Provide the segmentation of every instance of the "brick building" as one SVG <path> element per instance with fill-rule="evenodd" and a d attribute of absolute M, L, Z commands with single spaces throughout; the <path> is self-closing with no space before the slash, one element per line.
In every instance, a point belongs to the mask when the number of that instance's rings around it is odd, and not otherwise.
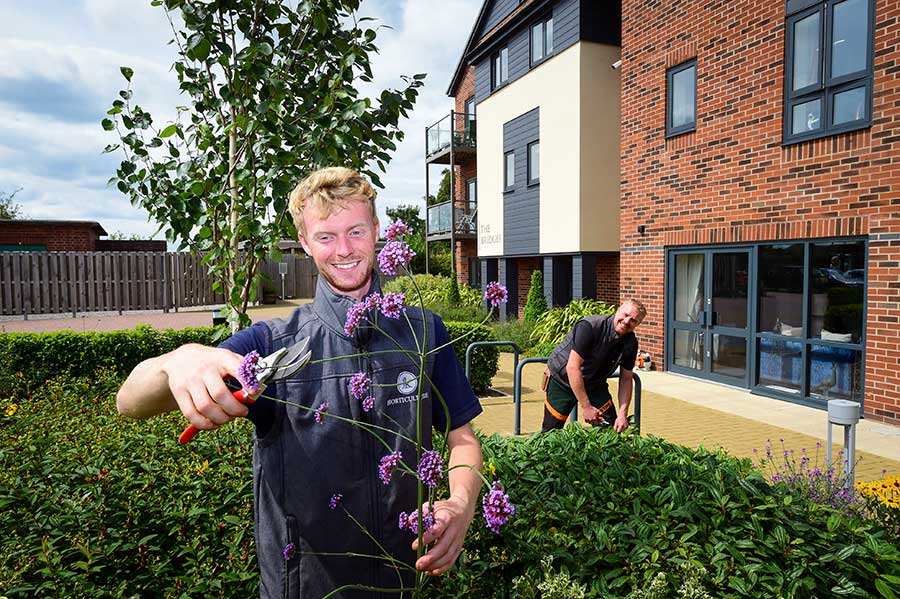
<path fill-rule="evenodd" d="M 166 241 L 142 240 L 115 240 L 99 239 L 108 234 L 98 222 L 89 221 L 41 220 L 0 220 L 0 251 L 144 251 L 165 252 L 167 248 Z"/>
<path fill-rule="evenodd" d="M 627 0 L 622 2 L 621 251 L 621 297 L 637 296 L 646 302 L 650 315 L 638 332 L 642 345 L 664 369 L 739 386 L 776 398 L 822 407 L 831 398 L 861 401 L 866 416 L 900 425 L 900 281 L 900 126 L 900 3 L 885 0 L 740 0 L 707 2 Z"/>

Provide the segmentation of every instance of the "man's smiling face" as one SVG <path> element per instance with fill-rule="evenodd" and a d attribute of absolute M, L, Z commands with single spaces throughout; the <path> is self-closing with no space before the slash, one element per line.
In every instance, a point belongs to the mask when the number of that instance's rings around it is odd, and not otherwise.
<path fill-rule="evenodd" d="M 377 239 L 378 222 L 373 220 L 368 203 L 363 197 L 358 201 L 351 201 L 346 208 L 340 209 L 324 219 L 308 210 L 304 211 L 303 218 L 306 231 L 298 236 L 305 251 L 312 256 L 320 274 L 335 291 L 359 300 L 368 292 L 375 261 L 375 243 Z"/>

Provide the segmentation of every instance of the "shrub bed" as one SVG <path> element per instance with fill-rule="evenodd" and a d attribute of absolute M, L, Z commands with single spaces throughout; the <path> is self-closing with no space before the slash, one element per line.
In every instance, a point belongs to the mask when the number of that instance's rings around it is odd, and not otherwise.
<path fill-rule="evenodd" d="M 530 580 L 567 596 L 561 585 L 581 586 L 587 597 L 679 597 L 685 584 L 716 598 L 794 597 L 892 597 L 900 593 L 900 554 L 878 523 L 843 518 L 830 509 L 794 498 L 769 484 L 747 461 L 671 445 L 655 438 L 572 427 L 560 431 L 526 438 L 483 438 L 487 478 L 503 480 L 517 512 L 500 536 L 488 531 L 480 517 L 473 523 L 460 564 L 428 588 L 428 598 L 525 597 Z M 107 370 L 87 379 L 51 379 L 36 392 L 41 399 L 10 409 L 10 399 L 0 401 L 0 593 L 12 599 L 39 597 L 224 597 L 240 599 L 257 595 L 257 568 L 252 537 L 251 429 L 247 422 L 238 422 L 212 433 L 202 433 L 186 447 L 174 440 L 185 424 L 178 413 L 137 423 L 116 416 L 113 395 L 121 379 Z"/>
<path fill-rule="evenodd" d="M 0 333 L 0 397 L 25 397 L 50 378 L 62 374 L 77 376 L 91 375 L 99 368 L 106 368 L 120 374 L 126 374 L 141 361 L 172 350 L 185 343 L 215 344 L 213 338 L 218 328 L 208 327 L 157 330 L 148 325 L 140 325 L 131 330 L 104 332 L 80 332 L 64 331 L 45 333 Z"/>
<path fill-rule="evenodd" d="M 77 377 L 91 375 L 99 369 L 109 369 L 115 374 L 126 375 L 141 361 L 168 352 L 188 342 L 214 346 L 222 340 L 213 341 L 217 328 L 210 327 L 158 330 L 146 325 L 141 325 L 132 330 L 81 333 L 69 331 L 46 333 L 14 333 L 0 334 L 0 398 L 9 397 L 26 398 L 53 376 L 64 374 Z M 465 339 L 454 343 L 453 347 L 461 364 L 465 365 L 465 354 L 468 343 L 494 339 L 488 326 L 468 322 L 446 322 L 451 339 L 469 333 Z M 476 351 L 473 356 L 472 371 L 473 386 L 478 393 L 486 390 L 497 371 L 499 354 L 493 347 Z"/>

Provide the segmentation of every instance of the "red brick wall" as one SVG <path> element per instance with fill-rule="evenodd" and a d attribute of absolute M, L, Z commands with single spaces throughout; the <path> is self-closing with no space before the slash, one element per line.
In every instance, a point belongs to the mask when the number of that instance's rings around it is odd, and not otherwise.
<path fill-rule="evenodd" d="M 456 205 L 465 208 L 467 207 L 467 198 L 466 194 L 467 180 L 476 176 L 477 170 L 476 161 L 473 156 L 471 160 L 463 163 L 455 168 L 454 200 Z M 456 258 L 457 278 L 458 282 L 468 284 L 469 280 L 469 258 L 477 257 L 477 244 L 475 239 L 468 239 L 457 242 L 457 254 Z M 455 111 L 459 113 L 465 113 L 465 101 L 474 95 L 475 75 L 475 66 L 469 66 L 456 90 L 455 103 Z M 464 118 L 458 118 L 456 125 L 460 130 L 464 125 Z"/>
<path fill-rule="evenodd" d="M 49 225 L 43 224 L 13 221 L 4 223 L 0 227 L 0 244 L 7 245 L 45 245 L 48 251 L 94 251 L 97 237 L 90 226 L 82 226 L 69 224 Z"/>
<path fill-rule="evenodd" d="M 619 305 L 619 298 L 620 268 L 619 269 L 620 258 L 618 253 L 611 253 L 597 255 L 596 274 L 597 300 L 609 304 Z"/>
<path fill-rule="evenodd" d="M 900 295 L 897 282 L 900 271 L 900 219 L 900 77 L 896 65 L 900 59 L 900 5 L 890 0 L 876 0 L 873 123 L 870 129 L 782 147 L 784 64 L 784 2 L 765 0 L 663 3 L 645 0 L 626 0 L 623 5 L 622 124 L 621 297 L 635 296 L 645 301 L 649 314 L 640 331 L 642 346 L 661 358 L 664 334 L 664 248 L 683 244 L 741 242 L 855 235 L 869 235 L 869 271 L 865 411 L 877 418 L 900 424 Z M 665 68 L 697 57 L 697 131 L 665 140 Z M 647 226 L 644 236 L 635 232 L 639 224 Z"/>
<path fill-rule="evenodd" d="M 518 266 L 518 319 L 524 318 L 524 308 L 526 304 L 531 285 L 531 281 L 532 273 L 536 270 L 542 270 L 542 257 L 535 257 L 531 258 L 522 258 L 517 260 Z"/>

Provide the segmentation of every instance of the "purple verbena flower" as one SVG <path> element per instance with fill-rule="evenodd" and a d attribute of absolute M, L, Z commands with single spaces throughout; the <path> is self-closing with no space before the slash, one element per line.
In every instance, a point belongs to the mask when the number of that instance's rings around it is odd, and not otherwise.
<path fill-rule="evenodd" d="M 409 228 L 402 220 L 398 219 L 389 225 L 386 230 L 385 236 L 388 241 L 397 241 L 404 235 L 409 234 Z"/>
<path fill-rule="evenodd" d="M 500 534 L 500 527 L 506 524 L 511 516 L 515 514 L 515 506 L 510 503 L 508 495 L 504 493 L 502 485 L 499 481 L 494 481 L 490 491 L 483 496 L 482 503 L 485 521 L 488 528 L 496 534 Z"/>
<path fill-rule="evenodd" d="M 414 535 L 418 535 L 418 515 L 416 511 L 408 513 L 402 511 L 399 517 L 398 527 L 402 530 L 408 530 Z M 434 524 L 434 517 L 432 513 L 422 514 L 423 532 L 431 528 Z"/>
<path fill-rule="evenodd" d="M 401 267 L 406 268 L 411 260 L 416 254 L 406 243 L 399 241 L 389 241 L 380 252 L 378 256 L 378 260 L 379 266 L 382 272 L 387 275 L 397 275 Z"/>
<path fill-rule="evenodd" d="M 364 372 L 358 372 L 351 377 L 349 384 L 351 394 L 356 400 L 363 401 L 368 394 L 371 383 L 370 379 Z"/>
<path fill-rule="evenodd" d="M 339 493 L 334 493 L 329 501 L 329 509 L 334 510 L 342 503 L 343 495 Z"/>
<path fill-rule="evenodd" d="M 295 555 L 296 551 L 296 547 L 294 543 L 288 543 L 282 550 L 283 557 L 285 561 L 291 560 Z"/>
<path fill-rule="evenodd" d="M 315 412 L 315 419 L 318 424 L 322 424 L 324 422 L 325 414 L 327 413 L 329 406 L 327 402 L 322 402 L 319 407 Z"/>
<path fill-rule="evenodd" d="M 373 409 L 375 404 L 375 400 L 374 396 L 369 395 L 364 399 L 362 401 L 362 407 L 364 412 L 368 412 Z"/>
<path fill-rule="evenodd" d="M 252 393 L 258 393 L 260 388 L 258 377 L 261 370 L 259 363 L 260 356 L 258 352 L 254 350 L 245 355 L 241 361 L 238 370 L 238 379 L 242 386 L 244 388 Z"/>
<path fill-rule="evenodd" d="M 376 292 L 366 296 L 363 302 L 367 311 L 373 311 L 378 310 L 382 302 L 382 295 Z"/>
<path fill-rule="evenodd" d="M 348 311 L 344 329 L 348 336 L 353 335 L 355 331 L 359 326 L 366 315 L 366 306 L 364 302 L 360 302 L 351 307 Z"/>
<path fill-rule="evenodd" d="M 422 453 L 417 471 L 419 477 L 423 484 L 431 488 L 435 488 L 443 477 L 443 463 L 438 451 L 432 450 L 427 450 Z"/>
<path fill-rule="evenodd" d="M 386 318 L 398 319 L 404 309 L 405 295 L 402 293 L 388 293 L 384 295 L 381 304 L 381 312 Z"/>
<path fill-rule="evenodd" d="M 494 281 L 487 284 L 484 296 L 486 300 L 490 303 L 492 307 L 496 307 L 507 301 L 508 295 L 506 287 L 495 281 Z"/>
<path fill-rule="evenodd" d="M 385 485 L 389 484 L 393 473 L 402 458 L 401 452 L 395 451 L 381 458 L 379 468 L 379 477 Z"/>

